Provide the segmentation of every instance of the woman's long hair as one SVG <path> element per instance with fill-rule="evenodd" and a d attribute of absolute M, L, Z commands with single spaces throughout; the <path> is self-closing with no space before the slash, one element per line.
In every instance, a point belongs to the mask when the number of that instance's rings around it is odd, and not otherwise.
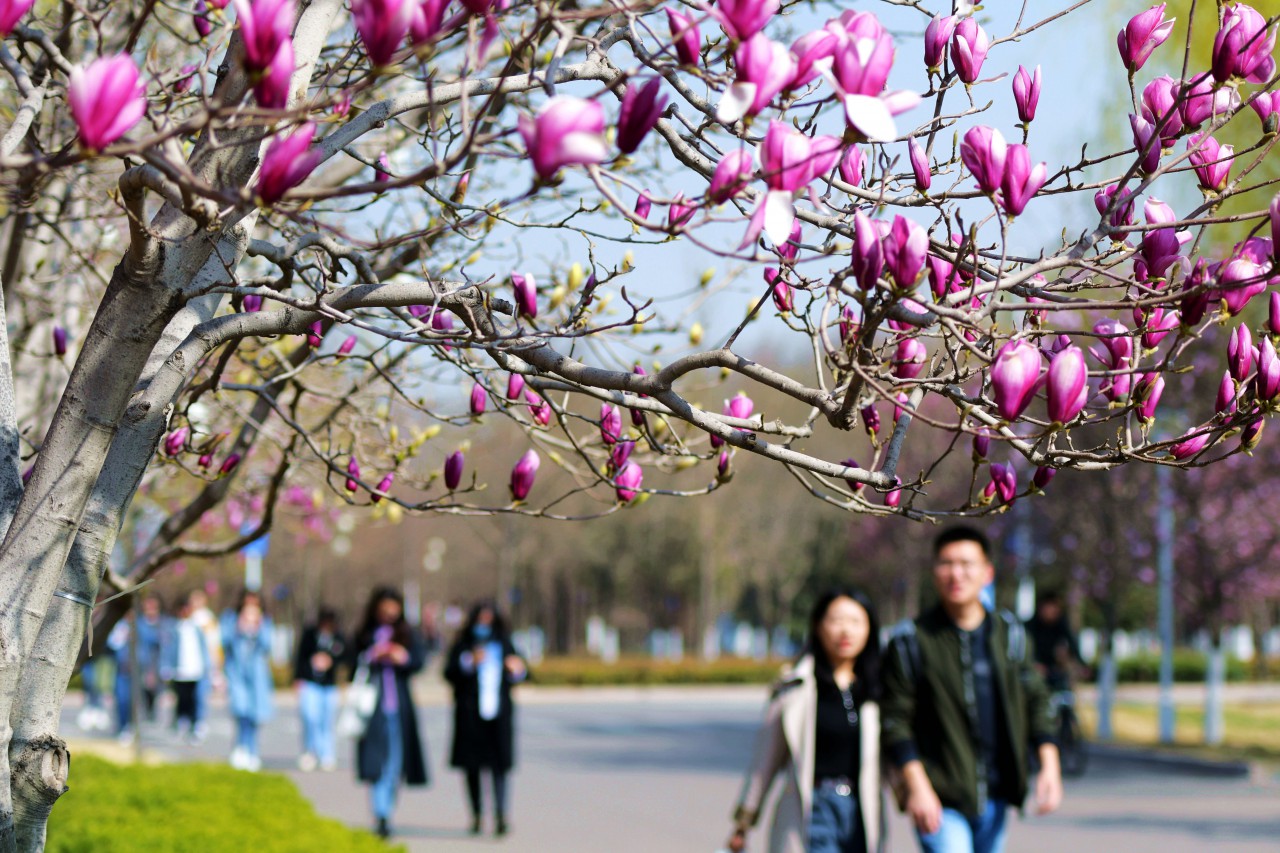
<path fill-rule="evenodd" d="M 412 631 L 405 617 L 403 596 L 395 588 L 385 586 L 376 588 L 372 593 L 366 606 L 364 620 L 357 638 L 357 645 L 360 650 L 366 649 L 373 644 L 374 633 L 381 624 L 378 619 L 377 613 L 379 606 L 383 601 L 390 600 L 396 602 L 400 608 L 400 615 L 392 625 L 394 641 L 408 649 L 412 641 Z"/>
<path fill-rule="evenodd" d="M 457 638 L 457 645 L 468 646 L 472 644 L 474 629 L 482 612 L 486 610 L 490 611 L 492 615 L 490 639 L 505 644 L 509 640 L 510 634 L 507 621 L 493 600 L 481 600 L 474 604 L 468 615 L 467 619 Z"/>
<path fill-rule="evenodd" d="M 865 647 L 858 655 L 854 663 L 855 682 L 853 692 L 858 701 L 879 700 L 881 693 L 881 668 L 880 625 L 877 611 L 870 597 L 861 589 L 854 587 L 839 587 L 828 590 L 819 596 L 810 613 L 806 644 L 803 652 L 814 656 L 816 675 L 830 680 L 832 676 L 832 667 L 819 637 L 819 627 L 832 603 L 838 598 L 846 597 L 860 605 L 868 613 L 869 631 Z"/>

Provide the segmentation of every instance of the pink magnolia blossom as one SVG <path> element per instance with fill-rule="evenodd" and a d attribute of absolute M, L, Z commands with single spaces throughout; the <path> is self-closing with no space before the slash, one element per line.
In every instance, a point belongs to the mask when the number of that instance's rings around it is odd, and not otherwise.
<path fill-rule="evenodd" d="M 1249 105 L 1259 117 L 1264 129 L 1268 129 L 1268 124 L 1275 116 L 1280 115 L 1280 89 L 1267 92 L 1259 92 Z"/>
<path fill-rule="evenodd" d="M 1010 216 L 1021 215 L 1029 201 L 1043 186 L 1047 179 L 1047 168 L 1044 162 L 1031 166 L 1029 151 L 1025 145 L 1011 144 L 1007 149 L 1000 200 L 1002 206 Z"/>
<path fill-rule="evenodd" d="M 1153 124 L 1143 117 L 1130 114 L 1129 119 L 1134 147 L 1140 159 L 1139 169 L 1143 175 L 1151 175 L 1159 169 L 1162 141 Z"/>
<path fill-rule="evenodd" d="M 616 444 L 622 435 L 622 424 L 620 411 L 617 407 L 607 403 L 601 405 L 600 420 L 600 433 L 602 442 L 606 445 Z"/>
<path fill-rule="evenodd" d="M 418 0 L 352 0 L 352 12 L 356 29 L 373 64 L 379 67 L 390 65 L 396 52 L 404 41 L 419 10 Z"/>
<path fill-rule="evenodd" d="M 562 167 L 600 163 L 607 159 L 608 154 L 604 136 L 605 118 L 603 107 L 599 103 L 575 97 L 560 95 L 549 99 L 535 118 L 522 113 L 518 120 L 518 129 L 538 177 L 543 180 L 550 180 Z"/>
<path fill-rule="evenodd" d="M 1070 346 L 1055 354 L 1051 360 L 1047 375 L 1046 390 L 1049 417 L 1054 423 L 1067 424 L 1074 420 L 1084 408 L 1089 396 L 1086 365 L 1083 352 L 1077 346 Z"/>
<path fill-rule="evenodd" d="M 262 72 L 272 67 L 278 52 L 288 43 L 292 54 L 291 35 L 296 16 L 294 0 L 231 0 L 238 16 L 244 47 L 244 64 L 252 72 Z"/>
<path fill-rule="evenodd" d="M 1170 453 L 1173 458 L 1180 461 L 1193 457 L 1205 449 L 1211 440 L 1211 434 L 1201 434 L 1186 438 L 1170 446 Z"/>
<path fill-rule="evenodd" d="M 530 449 L 521 457 L 512 469 L 509 488 L 514 501 L 522 501 L 526 499 L 532 488 L 541 462 L 540 457 L 535 450 Z"/>
<path fill-rule="evenodd" d="M 1144 118 L 1160 131 L 1162 147 L 1166 149 L 1171 147 L 1183 130 L 1183 123 L 1178 103 L 1178 96 L 1181 88 L 1179 82 L 1168 75 L 1163 75 L 1153 80 L 1143 89 L 1141 113 Z"/>
<path fill-rule="evenodd" d="M 995 487 L 994 492 L 999 498 L 1002 503 L 1010 503 L 1016 498 L 1017 488 L 1016 475 L 1012 465 L 1003 463 L 993 463 L 990 467 L 991 482 Z"/>
<path fill-rule="evenodd" d="M 12 33 L 18 22 L 31 8 L 34 4 L 34 0 L 0 0 L 0 38 L 8 37 Z"/>
<path fill-rule="evenodd" d="M 717 0 L 710 13 L 717 19 L 725 33 L 733 40 L 743 42 L 758 34 L 778 11 L 780 6 L 779 0 Z"/>
<path fill-rule="evenodd" d="M 315 123 L 307 122 L 288 134 L 277 135 L 269 145 L 263 157 L 257 185 L 257 193 L 264 204 L 273 204 L 282 198 L 287 191 L 304 181 L 323 159 L 323 154 L 320 150 L 310 148 L 317 128 Z"/>
<path fill-rule="evenodd" d="M 525 385 L 525 380 L 521 374 L 511 373 L 508 378 L 506 398 L 510 401 L 517 401 L 522 398 Z"/>
<path fill-rule="evenodd" d="M 638 81 L 634 81 L 627 86 L 622 99 L 617 126 L 616 143 L 619 150 L 626 154 L 632 153 L 638 149 L 644 138 L 656 124 L 667 102 L 667 97 L 659 95 L 662 82 L 661 77 L 655 77 L 642 85 Z"/>
<path fill-rule="evenodd" d="M 1033 73 L 1028 73 L 1024 66 L 1020 66 L 1015 76 L 1012 84 L 1015 101 L 1020 121 L 1027 125 L 1034 120 L 1041 89 L 1041 67 L 1037 65 Z"/>
<path fill-rule="evenodd" d="M 750 182 L 754 173 L 754 153 L 752 149 L 740 148 L 728 152 L 717 165 L 712 177 L 707 198 L 714 204 L 719 204 L 738 196 Z"/>
<path fill-rule="evenodd" d="M 1016 420 L 1031 402 L 1040 381 L 1040 353 L 1038 348 L 1024 340 L 1014 340 L 1002 346 L 991 368 L 991 388 L 1000 416 L 1009 421 Z"/>
<path fill-rule="evenodd" d="M 525 387 L 524 396 L 531 416 L 535 423 L 541 426 L 547 426 L 550 422 L 552 415 L 550 404 L 540 395 L 531 388 Z"/>
<path fill-rule="evenodd" d="M 1209 134 L 1192 134 L 1187 141 L 1189 159 L 1193 166 L 1201 188 L 1207 192 L 1221 192 L 1226 186 L 1233 163 L 1234 148 L 1231 144 L 1221 145 Z"/>
<path fill-rule="evenodd" d="M 78 127 L 80 140 L 87 149 L 99 151 L 114 143 L 138 123 L 146 109 L 145 86 L 140 80 L 137 66 L 129 56 L 122 54 L 94 59 L 88 66 L 76 66 L 70 72 L 67 90 L 67 100 L 72 116 Z"/>
<path fill-rule="evenodd" d="M 184 426 L 172 431 L 166 438 L 164 444 L 164 448 L 166 455 L 173 457 L 178 455 L 184 449 L 189 433 L 189 428 Z"/>
<path fill-rule="evenodd" d="M 460 450 L 456 450 L 447 456 L 443 468 L 445 487 L 450 491 L 456 490 L 460 484 L 465 465 L 465 454 Z"/>
<path fill-rule="evenodd" d="M 933 18 L 926 29 L 924 39 L 925 43 L 924 56 L 925 65 L 929 72 L 937 72 L 941 67 L 946 48 L 954 33 L 959 20 L 954 16 L 943 16 L 939 14 Z"/>
<path fill-rule="evenodd" d="M 652 204 L 651 198 L 647 191 L 641 191 L 638 195 L 634 210 L 635 213 L 639 218 L 647 220 L 651 212 Z"/>
<path fill-rule="evenodd" d="M 916 338 L 908 338 L 899 342 L 893 358 L 893 374 L 900 379 L 910 380 L 918 377 L 924 369 L 928 356 L 926 346 Z"/>
<path fill-rule="evenodd" d="M 416 47 L 424 44 L 442 33 L 444 22 L 444 16 L 450 0 L 408 0 L 413 7 L 413 13 L 409 27 L 409 36 L 412 44 Z"/>
<path fill-rule="evenodd" d="M 388 472 L 377 484 L 374 491 L 371 493 L 370 498 L 373 503 L 378 503 L 381 499 L 387 495 L 395 479 L 395 472 Z"/>
<path fill-rule="evenodd" d="M 1268 29 L 1267 20 L 1258 11 L 1242 2 L 1224 7 L 1222 24 L 1215 38 L 1212 55 L 1212 68 L 1215 79 L 1224 83 L 1233 78 L 1242 78 L 1248 82 L 1260 84 L 1267 82 L 1276 71 L 1276 63 L 1273 57 L 1277 36 L 1275 27 Z"/>
<path fill-rule="evenodd" d="M 726 89 L 717 107 L 716 117 L 720 122 L 731 123 L 743 118 L 756 115 L 763 111 L 775 97 L 790 85 L 796 74 L 796 61 L 787 47 L 771 40 L 762 34 L 756 34 L 739 45 L 734 55 L 735 82 Z"/>
<path fill-rule="evenodd" d="M 668 229 L 678 230 L 693 217 L 697 209 L 695 205 L 685 203 L 687 199 L 683 193 L 677 193 L 668 206 Z"/>
<path fill-rule="evenodd" d="M 978 78 L 990 47 L 990 40 L 987 34 L 973 17 L 967 17 L 957 24 L 951 43 L 951 58 L 958 77 L 966 84 L 973 84 Z"/>
<path fill-rule="evenodd" d="M 1241 324 L 1234 329 L 1228 340 L 1228 365 L 1229 375 L 1238 382 L 1244 382 L 1253 371 L 1255 351 L 1250 330 L 1246 324 Z"/>
<path fill-rule="evenodd" d="M 643 471 L 640 465 L 632 460 L 628 460 L 621 468 L 614 479 L 615 493 L 618 500 L 623 503 L 628 503 L 636 497 L 643 483 Z"/>
<path fill-rule="evenodd" d="M 1215 412 L 1219 415 L 1228 416 L 1234 413 L 1237 407 L 1237 398 L 1236 386 L 1229 372 L 1224 372 L 1217 393 L 1215 401 Z"/>
<path fill-rule="evenodd" d="M 851 270 L 859 286 L 864 290 L 870 290 L 874 288 L 884 268 L 884 250 L 881 240 L 881 233 L 876 223 L 865 215 L 862 211 L 857 210 L 854 217 L 854 241 L 851 250 Z"/>
<path fill-rule="evenodd" d="M 697 66 L 700 60 L 701 36 L 698 27 L 693 19 L 667 6 L 665 9 L 672 38 L 678 59 L 682 65 L 691 66 Z"/>
<path fill-rule="evenodd" d="M 847 37 L 834 51 L 831 81 L 843 103 L 847 124 L 868 141 L 888 142 L 897 137 L 897 129 L 894 117 L 917 106 L 920 100 L 919 93 L 904 90 L 886 91 L 885 87 L 894 59 L 893 39 L 870 13 L 845 13 L 852 16 L 846 19 Z"/>
<path fill-rule="evenodd" d="M 1116 185 L 1111 185 L 1095 194 L 1094 200 L 1096 209 L 1100 215 L 1106 215 L 1108 210 L 1112 211 L 1109 222 L 1112 227 L 1122 227 L 1134 224 L 1133 214 L 1135 205 L 1135 198 L 1131 190 L 1126 189 L 1122 190 Z"/>
<path fill-rule="evenodd" d="M 485 413 L 487 406 L 487 400 L 488 396 L 487 391 L 483 385 L 476 383 L 472 388 L 469 399 L 469 410 L 471 415 L 477 417 Z"/>
<path fill-rule="evenodd" d="M 517 308 L 520 315 L 529 319 L 533 319 L 537 317 L 536 278 L 531 274 L 522 274 L 511 272 L 511 279 Z"/>
<path fill-rule="evenodd" d="M 1267 401 L 1275 401 L 1280 395 L 1280 359 L 1270 337 L 1264 337 L 1259 352 L 1257 372 L 1255 379 L 1256 394 L 1259 399 Z"/>
<path fill-rule="evenodd" d="M 961 160 L 975 178 L 981 191 L 992 196 L 1000 189 L 1004 176 L 1008 145 L 999 130 L 984 126 L 977 126 L 966 133 L 960 146 Z"/>
<path fill-rule="evenodd" d="M 888 234 L 881 239 L 884 255 L 884 264 L 899 289 L 906 290 L 913 288 L 923 272 L 929 245 L 928 236 L 924 229 L 912 220 L 897 215 Z"/>
<path fill-rule="evenodd" d="M 1185 127 L 1189 129 L 1199 127 L 1204 121 L 1231 113 L 1238 108 L 1241 102 L 1237 89 L 1229 86 L 1218 87 L 1209 74 L 1202 74 L 1192 82 L 1183 84 L 1183 98 L 1180 105 L 1180 116 Z"/>
<path fill-rule="evenodd" d="M 1122 61 L 1131 74 L 1140 70 L 1155 49 L 1169 38 L 1176 19 L 1164 19 L 1165 4 L 1161 3 L 1133 17 L 1119 33 L 1117 37 L 1117 45 Z"/>
<path fill-rule="evenodd" d="M 863 177 L 863 163 L 864 157 L 860 148 L 856 145 L 850 145 L 846 149 L 839 162 L 839 171 L 842 180 L 853 186 L 857 186 L 861 184 Z"/>
<path fill-rule="evenodd" d="M 254 98 L 263 109 L 284 109 L 288 104 L 292 74 L 295 69 L 295 56 L 291 41 L 286 41 L 276 53 L 268 69 L 259 75 L 253 86 Z"/>
<path fill-rule="evenodd" d="M 932 177 L 930 165 L 927 154 L 924 149 L 915 139 L 910 139 L 908 145 L 908 152 L 916 187 L 921 193 L 925 193 L 930 189 Z"/>
<path fill-rule="evenodd" d="M 1137 405 L 1137 416 L 1142 423 L 1148 425 L 1154 421 L 1155 413 L 1165 386 L 1165 380 L 1162 374 L 1151 372 L 1144 375 L 1135 385 L 1133 391 L 1134 401 Z"/>

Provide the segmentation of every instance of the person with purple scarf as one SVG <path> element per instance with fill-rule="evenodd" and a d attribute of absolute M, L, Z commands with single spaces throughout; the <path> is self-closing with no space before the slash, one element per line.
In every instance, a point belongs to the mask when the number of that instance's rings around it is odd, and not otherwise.
<path fill-rule="evenodd" d="M 423 643 L 405 619 L 402 598 L 397 591 L 384 587 L 374 591 L 367 606 L 364 624 L 358 635 L 355 649 L 358 659 L 367 665 L 379 693 L 375 710 L 357 747 L 358 780 L 372 784 L 371 796 L 377 834 L 385 838 L 391 835 L 391 819 L 400 782 L 421 787 L 429 782 L 424 744 L 419 733 L 417 717 L 409 687 L 410 677 L 426 665 Z"/>

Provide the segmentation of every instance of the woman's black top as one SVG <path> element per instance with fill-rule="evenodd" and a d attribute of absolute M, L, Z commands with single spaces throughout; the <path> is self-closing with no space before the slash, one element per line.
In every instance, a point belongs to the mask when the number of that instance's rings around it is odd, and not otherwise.
<path fill-rule="evenodd" d="M 851 688 L 843 691 L 828 678 L 818 677 L 817 682 L 817 697 L 814 781 L 816 786 L 825 779 L 846 778 L 855 783 L 859 776 L 860 760 L 860 730 L 859 707 Z"/>

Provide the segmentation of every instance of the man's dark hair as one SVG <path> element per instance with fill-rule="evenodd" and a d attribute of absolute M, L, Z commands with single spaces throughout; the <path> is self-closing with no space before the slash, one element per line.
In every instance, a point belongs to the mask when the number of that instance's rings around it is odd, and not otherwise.
<path fill-rule="evenodd" d="M 942 530 L 934 539 L 933 553 L 935 558 L 945 546 L 958 542 L 976 542 L 980 547 L 985 557 L 990 561 L 991 553 L 990 542 L 986 535 L 977 529 L 969 526 L 954 526 Z"/>
<path fill-rule="evenodd" d="M 1062 605 L 1062 595 L 1057 591 L 1052 589 L 1043 591 L 1038 595 L 1037 602 L 1037 607 L 1048 605 Z"/>

